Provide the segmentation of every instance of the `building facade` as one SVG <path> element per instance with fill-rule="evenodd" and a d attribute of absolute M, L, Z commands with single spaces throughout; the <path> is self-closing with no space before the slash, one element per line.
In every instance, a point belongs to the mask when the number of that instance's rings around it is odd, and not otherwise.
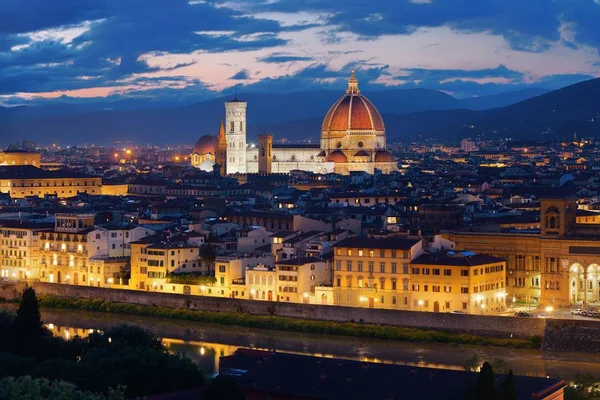
<path fill-rule="evenodd" d="M 456 244 L 456 250 L 469 249 L 479 253 L 493 255 L 507 260 L 507 304 L 521 302 L 531 304 L 539 303 L 543 306 L 566 307 L 576 304 L 584 304 L 600 301 L 600 242 L 593 234 L 594 229 L 589 230 L 589 224 L 577 225 L 576 220 L 577 203 L 572 199 L 555 199 L 550 198 L 541 200 L 540 234 L 510 233 L 489 233 L 457 232 L 443 235 Z"/>

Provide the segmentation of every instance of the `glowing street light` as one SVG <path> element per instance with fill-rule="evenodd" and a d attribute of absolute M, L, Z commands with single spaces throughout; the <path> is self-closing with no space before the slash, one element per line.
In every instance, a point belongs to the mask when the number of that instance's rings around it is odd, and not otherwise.
<path fill-rule="evenodd" d="M 422 306 L 424 305 L 424 301 L 423 300 L 419 300 L 418 303 L 420 309 L 418 310 L 421 311 L 422 311 Z"/>

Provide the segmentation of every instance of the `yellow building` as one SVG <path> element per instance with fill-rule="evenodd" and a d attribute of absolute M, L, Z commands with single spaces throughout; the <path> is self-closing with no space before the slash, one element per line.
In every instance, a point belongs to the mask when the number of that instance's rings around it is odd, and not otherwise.
<path fill-rule="evenodd" d="M 39 167 L 41 163 L 41 158 L 39 152 L 32 151 L 18 150 L 6 150 L 1 152 L 0 153 L 0 165 L 30 165 L 34 166 Z"/>
<path fill-rule="evenodd" d="M 214 287 L 208 286 L 206 291 L 208 295 L 214 295 L 222 297 L 248 298 L 247 296 L 254 298 L 258 297 L 249 292 L 251 288 L 246 289 L 245 283 L 247 271 L 259 266 L 272 265 L 274 261 L 274 256 L 270 253 L 265 253 L 255 252 L 257 253 L 233 254 L 217 257 L 215 261 L 215 282 Z"/>
<path fill-rule="evenodd" d="M 487 313 L 504 311 L 506 295 L 505 287 L 506 263 L 503 259 L 486 255 L 480 255 L 469 252 L 441 252 L 424 254 L 413 261 L 410 266 L 411 278 L 411 309 L 417 311 L 449 312 L 458 311 L 469 313 Z"/>
<path fill-rule="evenodd" d="M 456 244 L 456 249 L 468 249 L 478 253 L 496 256 L 507 260 L 507 303 L 516 302 L 534 303 L 539 301 L 542 306 L 567 307 L 571 305 L 600 301 L 600 242 L 597 238 L 598 229 L 590 224 L 577 224 L 576 218 L 577 204 L 575 199 L 563 198 L 547 198 L 541 200 L 540 234 L 455 232 L 444 236 Z"/>
<path fill-rule="evenodd" d="M 88 285 L 88 277 L 87 233 L 94 228 L 94 214 L 56 214 L 54 230 L 40 232 L 40 279 L 45 282 L 81 285 Z"/>
<path fill-rule="evenodd" d="M 377 239 L 358 237 L 352 237 L 341 241 L 334 245 L 334 259 L 333 284 L 334 304 L 344 306 L 399 309 L 409 309 L 411 305 L 410 280 L 410 262 L 423 253 L 422 244 L 420 239 L 400 237 L 393 237 L 382 239 Z"/>
<path fill-rule="evenodd" d="M 197 285 L 174 283 L 169 282 L 168 274 L 189 273 L 208 273 L 212 268 L 205 262 L 201 260 L 199 246 L 178 241 L 169 242 L 165 241 L 160 241 L 153 235 L 130 244 L 131 254 L 131 279 L 129 285 L 131 289 L 135 289 L 201 295 L 206 294 L 205 287 Z"/>
<path fill-rule="evenodd" d="M 39 279 L 39 273 L 40 233 L 52 229 L 51 224 L 37 224 L 15 220 L 3 222 L 0 227 L 0 277 L 23 280 L 24 279 Z"/>
<path fill-rule="evenodd" d="M 102 178 L 95 176 L 84 175 L 67 171 L 46 171 L 30 165 L 25 165 L 21 166 L 0 166 L 0 193 L 8 193 L 14 198 L 22 198 L 28 196 L 37 196 L 42 197 L 46 195 L 55 195 L 61 198 L 75 196 L 80 193 L 101 194 Z"/>

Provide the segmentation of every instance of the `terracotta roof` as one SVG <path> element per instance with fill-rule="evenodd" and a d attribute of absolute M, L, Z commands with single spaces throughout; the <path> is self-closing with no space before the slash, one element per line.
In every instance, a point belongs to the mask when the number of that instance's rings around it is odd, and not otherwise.
<path fill-rule="evenodd" d="M 193 153 L 202 154 L 216 154 L 218 145 L 218 140 L 216 136 L 208 135 L 204 135 L 196 142 L 193 149 Z"/>
<path fill-rule="evenodd" d="M 335 151 L 334 151 L 328 155 L 327 156 L 325 160 L 326 162 L 345 163 L 348 161 L 346 156 L 342 151 L 338 150 L 337 150 Z"/>

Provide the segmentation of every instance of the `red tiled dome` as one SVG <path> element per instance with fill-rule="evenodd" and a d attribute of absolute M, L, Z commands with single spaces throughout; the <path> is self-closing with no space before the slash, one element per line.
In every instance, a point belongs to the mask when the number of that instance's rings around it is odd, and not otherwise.
<path fill-rule="evenodd" d="M 345 154 L 341 151 L 340 150 L 336 150 L 329 154 L 325 159 L 326 162 L 345 163 L 347 162 L 347 158 Z"/>
<path fill-rule="evenodd" d="M 202 155 L 210 153 L 211 154 L 216 154 L 218 146 L 218 139 L 216 136 L 208 135 L 204 135 L 196 142 L 193 149 L 193 153 L 197 153 Z"/>
<path fill-rule="evenodd" d="M 384 131 L 385 129 L 381 115 L 375 107 L 367 98 L 360 94 L 358 87 L 358 81 L 355 76 L 354 70 L 352 70 L 352 74 L 348 83 L 348 87 L 346 95 L 337 100 L 327 113 L 322 125 L 322 132 L 355 130 L 362 131 Z"/>
<path fill-rule="evenodd" d="M 387 151 L 383 150 L 376 152 L 375 158 L 375 162 L 395 162 L 395 160 L 393 156 Z"/>
<path fill-rule="evenodd" d="M 360 130 L 366 130 L 381 131 L 385 130 L 383 121 L 381 115 L 375 107 L 366 97 L 359 94 L 352 93 L 346 95 L 338 100 L 329 110 L 323 122 L 322 127 L 322 132 L 335 131 Z"/>

